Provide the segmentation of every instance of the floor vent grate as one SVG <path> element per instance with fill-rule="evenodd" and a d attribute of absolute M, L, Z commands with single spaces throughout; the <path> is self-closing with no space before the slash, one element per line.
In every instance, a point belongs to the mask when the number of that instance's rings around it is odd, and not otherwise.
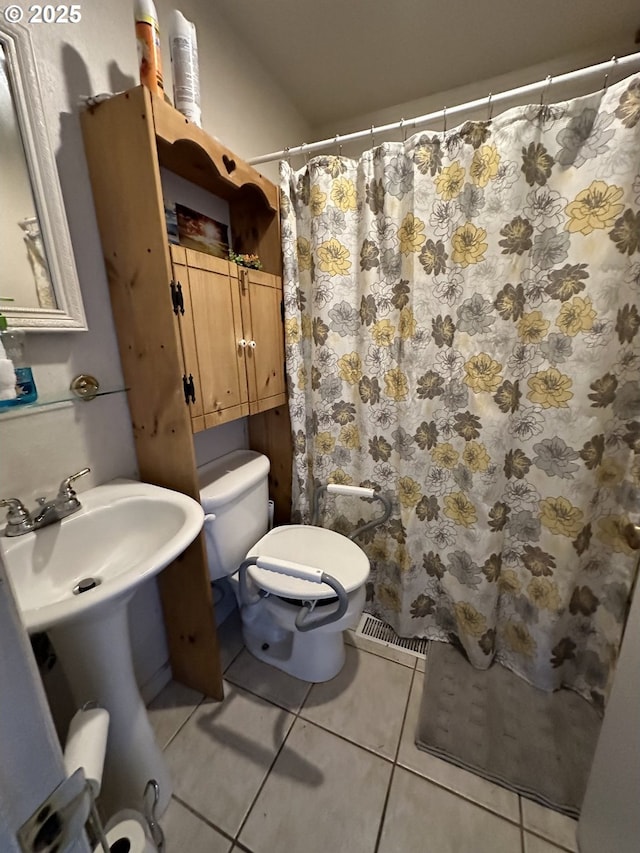
<path fill-rule="evenodd" d="M 428 646 L 429 640 L 425 638 L 400 638 L 393 629 L 380 619 L 365 613 L 362 617 L 355 633 L 381 645 L 399 648 L 417 657 L 425 658 Z"/>

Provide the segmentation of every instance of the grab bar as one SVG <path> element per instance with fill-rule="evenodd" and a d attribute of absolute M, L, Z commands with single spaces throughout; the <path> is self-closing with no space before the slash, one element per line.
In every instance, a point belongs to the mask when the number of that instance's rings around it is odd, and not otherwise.
<path fill-rule="evenodd" d="M 247 571 L 250 566 L 254 565 L 262 569 L 316 583 L 329 585 L 336 593 L 338 604 L 336 611 L 312 618 L 312 610 L 315 604 L 304 603 L 295 619 L 295 626 L 300 632 L 305 632 L 336 622 L 346 613 L 348 606 L 348 595 L 342 584 L 334 577 L 319 569 L 276 558 L 257 556 L 252 556 L 245 559 L 240 566 L 239 573 L 240 600 L 243 605 L 249 606 L 261 600 L 260 594 L 253 596 L 250 591 L 247 581 Z"/>
<path fill-rule="evenodd" d="M 327 573 L 323 572 L 321 577 L 323 582 L 333 588 L 337 595 L 338 599 L 338 606 L 336 610 L 330 613 L 312 618 L 312 606 L 308 603 L 304 603 L 296 618 L 295 623 L 296 627 L 299 631 L 304 632 L 330 624 L 339 620 L 346 613 L 348 606 L 348 597 L 344 588 L 337 579 Z"/>
<path fill-rule="evenodd" d="M 348 539 L 353 540 L 363 533 L 377 527 L 387 521 L 391 514 L 392 508 L 390 499 L 384 494 L 378 493 L 374 489 L 350 485 L 329 483 L 318 486 L 314 492 L 313 507 L 311 523 L 314 527 L 318 524 L 320 499 L 324 492 L 338 495 L 359 497 L 365 499 L 378 500 L 383 504 L 384 510 L 383 515 L 360 526 L 347 536 Z"/>

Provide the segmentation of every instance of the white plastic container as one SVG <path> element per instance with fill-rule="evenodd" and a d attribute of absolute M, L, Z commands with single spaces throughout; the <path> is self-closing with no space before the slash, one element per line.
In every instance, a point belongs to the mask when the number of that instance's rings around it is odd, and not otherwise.
<path fill-rule="evenodd" d="M 173 82 L 174 106 L 187 118 L 199 127 L 201 126 L 200 92 L 197 42 L 195 25 L 187 20 L 179 10 L 173 10 L 170 21 L 169 40 Z"/>

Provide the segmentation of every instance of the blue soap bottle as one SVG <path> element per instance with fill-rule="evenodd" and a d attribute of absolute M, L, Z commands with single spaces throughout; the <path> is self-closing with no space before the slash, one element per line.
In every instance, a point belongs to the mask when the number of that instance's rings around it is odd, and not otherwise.
<path fill-rule="evenodd" d="M 28 364 L 25 355 L 25 332 L 15 329 L 7 329 L 7 319 L 0 313 L 0 337 L 7 357 L 13 364 L 16 377 L 16 398 L 9 400 L 0 400 L 0 408 L 8 408 L 35 402 L 37 398 L 37 391 L 31 368 Z"/>

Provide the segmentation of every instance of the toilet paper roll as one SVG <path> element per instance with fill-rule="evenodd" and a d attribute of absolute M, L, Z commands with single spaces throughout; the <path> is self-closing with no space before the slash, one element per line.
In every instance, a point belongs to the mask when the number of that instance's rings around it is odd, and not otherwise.
<path fill-rule="evenodd" d="M 118 820 L 106 831 L 106 838 L 110 849 L 116 853 L 120 850 L 130 853 L 158 853 L 157 847 L 150 841 L 145 832 L 141 816 L 133 816 Z M 102 847 L 99 845 L 94 848 L 94 853 L 102 853 Z M 118 818 L 118 813 L 114 819 Z"/>
<path fill-rule="evenodd" d="M 67 776 L 71 774 L 81 766 L 84 770 L 85 776 L 91 787 L 95 799 L 99 795 L 104 765 L 109 722 L 109 713 L 103 708 L 91 708 L 78 711 L 71 720 L 64 752 L 64 760 Z"/>

